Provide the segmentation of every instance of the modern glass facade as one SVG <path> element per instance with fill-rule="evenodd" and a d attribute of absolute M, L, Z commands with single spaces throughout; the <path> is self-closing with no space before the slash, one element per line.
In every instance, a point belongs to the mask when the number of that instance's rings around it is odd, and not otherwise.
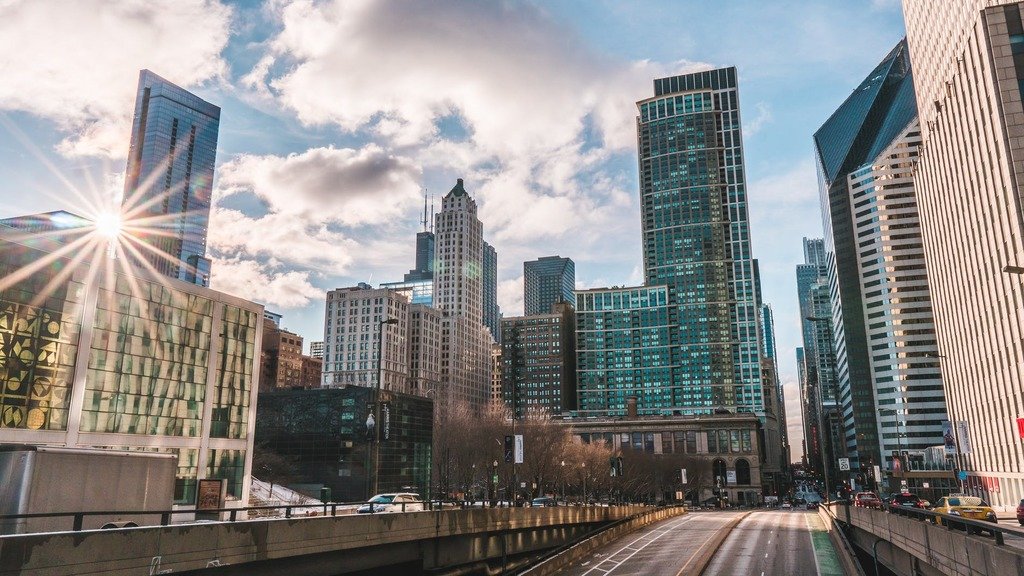
<path fill-rule="evenodd" d="M 194 503 L 196 481 L 201 478 L 227 478 L 230 498 L 244 503 L 249 488 L 245 479 L 250 458 L 258 360 L 256 352 L 261 330 L 263 307 L 209 289 L 125 268 L 122 264 L 106 260 L 92 262 L 53 258 L 52 251 L 60 246 L 52 242 L 26 240 L 0 227 L 0 382 L 0 442 L 58 446 L 167 451 L 178 455 L 177 503 Z M 30 263 L 47 260 L 53 263 L 14 282 L 10 274 Z"/>
<path fill-rule="evenodd" d="M 905 41 L 899 43 L 815 135 L 826 233 L 828 281 L 813 285 L 810 300 L 816 316 L 829 316 L 834 334 L 822 334 L 823 325 L 815 333 L 823 402 L 834 400 L 826 385 L 826 345 L 831 338 L 836 354 L 835 373 L 847 449 L 853 469 L 878 465 L 892 470 L 892 453 L 907 449 L 923 460 L 926 448 L 942 444 L 942 421 L 947 418 L 930 295 L 913 173 L 920 145 L 920 132 L 908 51 Z"/>
<path fill-rule="evenodd" d="M 329 486 L 334 501 L 359 501 L 367 498 L 368 474 L 372 477 L 374 466 L 373 438 L 367 434 L 366 420 L 373 408 L 373 389 L 351 386 L 346 388 L 332 389 L 278 391 L 260 395 L 255 432 L 257 451 L 275 454 L 292 463 L 295 469 L 281 475 L 289 477 L 288 484 Z M 380 443 L 378 492 L 413 491 L 427 498 L 430 475 L 433 420 L 433 402 L 425 398 L 385 391 L 381 392 L 382 420 L 387 424 L 387 438 Z M 252 474 L 261 479 L 276 471 L 260 469 L 258 463 Z"/>
<path fill-rule="evenodd" d="M 572 259 L 557 256 L 546 256 L 534 261 L 524 262 L 524 315 L 550 314 L 552 305 L 558 302 L 568 302 L 575 307 L 575 265 Z"/>
<path fill-rule="evenodd" d="M 672 414 L 680 411 L 680 407 L 698 405 L 711 399 L 702 396 L 702 391 L 680 386 L 673 378 L 672 331 L 675 324 L 675 307 L 671 304 L 669 289 L 665 286 L 637 287 L 577 291 L 576 341 L 578 414 L 604 416 L 625 415 L 627 398 L 637 398 L 638 414 Z"/>
<path fill-rule="evenodd" d="M 669 287 L 676 326 L 672 332 L 669 365 L 675 366 L 671 375 L 673 409 L 687 413 L 708 413 L 717 408 L 766 413 L 761 378 L 761 350 L 756 265 L 751 254 L 736 70 L 732 67 L 654 80 L 655 97 L 638 102 L 638 142 L 645 285 Z"/>
<path fill-rule="evenodd" d="M 140 74 L 125 182 L 125 195 L 122 211 L 127 226 L 156 252 L 140 247 L 136 248 L 159 273 L 204 286 L 209 284 L 210 262 L 206 255 L 206 244 L 219 125 L 220 109 L 148 70 L 142 70 Z"/>
<path fill-rule="evenodd" d="M 483 245 L 483 322 L 490 332 L 494 342 L 501 343 L 501 314 L 497 298 L 497 278 L 498 258 L 495 248 L 485 241 Z"/>

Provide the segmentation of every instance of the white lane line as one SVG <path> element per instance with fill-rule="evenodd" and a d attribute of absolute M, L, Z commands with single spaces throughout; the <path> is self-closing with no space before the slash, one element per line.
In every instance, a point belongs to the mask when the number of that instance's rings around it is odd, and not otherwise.
<path fill-rule="evenodd" d="M 680 525 L 692 519 L 692 517 L 687 516 L 662 529 L 652 531 L 633 541 L 609 556 L 601 564 L 612 562 L 614 557 L 637 542 L 653 534 L 660 532 L 657 536 L 651 538 L 639 548 L 634 551 L 613 566 L 609 569 L 600 568 L 600 564 L 585 572 L 582 576 L 589 574 L 595 570 L 601 570 L 604 574 L 609 574 L 649 545 L 669 533 Z"/>

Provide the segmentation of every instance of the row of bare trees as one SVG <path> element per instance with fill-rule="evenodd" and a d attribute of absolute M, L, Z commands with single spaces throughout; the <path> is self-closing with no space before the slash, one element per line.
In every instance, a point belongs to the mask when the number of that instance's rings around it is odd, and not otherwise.
<path fill-rule="evenodd" d="M 699 497 L 710 478 L 710 465 L 706 460 L 680 454 L 656 455 L 599 443 L 585 444 L 574 438 L 569 427 L 554 422 L 544 414 L 529 414 L 513 422 L 508 412 L 499 410 L 477 412 L 459 405 L 435 413 L 433 463 L 434 497 L 457 499 L 490 500 L 528 499 L 543 495 L 564 497 L 571 501 L 616 501 L 655 502 L 673 498 L 678 490 Z M 513 434 L 523 435 L 523 463 L 514 465 L 505 462 L 504 437 Z M 613 459 L 622 457 L 621 474 L 614 477 L 611 473 Z M 681 484 L 681 471 L 687 468 L 687 485 Z"/>

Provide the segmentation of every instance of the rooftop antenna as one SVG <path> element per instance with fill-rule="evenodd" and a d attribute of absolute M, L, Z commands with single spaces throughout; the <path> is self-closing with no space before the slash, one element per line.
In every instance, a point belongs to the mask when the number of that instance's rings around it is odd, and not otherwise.
<path fill-rule="evenodd" d="M 424 232 L 428 231 L 427 218 L 427 189 L 423 187 L 424 201 L 423 216 L 422 223 Z"/>
<path fill-rule="evenodd" d="M 431 201 L 430 212 L 432 217 L 435 213 L 434 204 L 434 197 L 435 196 L 431 195 Z M 430 232 L 434 234 L 434 220 L 435 219 L 431 218 L 430 223 Z"/>

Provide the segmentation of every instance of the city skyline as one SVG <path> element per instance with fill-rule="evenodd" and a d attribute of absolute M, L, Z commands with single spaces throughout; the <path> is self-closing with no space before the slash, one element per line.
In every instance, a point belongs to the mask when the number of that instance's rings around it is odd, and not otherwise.
<path fill-rule="evenodd" d="M 146 67 L 223 108 L 210 242 L 214 288 L 261 302 L 284 315 L 284 326 L 311 341 L 322 339 L 324 293 L 362 280 L 374 284 L 398 281 L 412 267 L 423 187 L 437 200 L 456 177 L 464 177 L 481 207 L 481 218 L 499 255 L 498 300 L 506 317 L 521 313 L 522 262 L 554 253 L 576 261 L 578 288 L 636 285 L 642 280 L 632 103 L 648 94 L 652 78 L 735 63 L 744 87 L 743 113 L 754 252 L 760 261 L 765 302 L 775 307 L 781 375 L 792 411 L 797 376 L 792 351 L 799 340 L 799 317 L 790 270 L 800 259 L 796 238 L 821 235 L 809 134 L 903 34 L 898 2 L 866 1 L 839 7 L 812 2 L 783 3 L 767 8 L 744 2 L 716 11 L 692 2 L 685 18 L 731 23 L 736 34 L 766 45 L 806 35 L 789 50 L 750 50 L 738 43 L 725 49 L 711 32 L 672 29 L 682 16 L 662 18 L 627 7 L 566 2 L 537 7 L 526 3 L 500 8 L 447 2 L 392 23 L 396 10 L 368 4 L 347 12 L 327 2 L 301 14 L 302 3 L 259 8 L 216 4 L 149 7 L 155 18 L 118 32 L 121 44 L 143 43 L 166 25 L 189 33 L 174 49 L 109 50 L 103 26 L 87 27 L 89 7 L 46 13 L 46 5 L 10 4 L 1 9 L 0 30 L 11 34 L 42 18 L 57 33 L 78 40 L 91 65 L 25 41 L 37 57 L 20 70 L 1 70 L 12 81 L 0 91 L 0 170 L 12 176 L 0 185 L 0 218 L 64 208 L 75 213 L 76 202 L 61 177 L 90 195 L 117 188 L 125 166 L 135 79 Z M 448 71 L 430 83 L 422 76 L 404 72 L 391 87 L 377 86 L 376 75 L 400 70 L 357 50 L 328 58 L 330 42 L 358 28 L 362 39 L 387 38 L 409 57 L 421 44 L 431 46 L 424 68 Z M 458 65 L 452 51 L 471 41 L 502 72 L 483 76 L 483 95 L 459 78 L 481 62 Z M 542 81 L 528 83 L 525 59 L 514 56 L 526 29 L 545 31 L 548 39 L 522 51 L 544 62 Z M 320 47 L 296 39 L 318 17 L 329 27 Z M 42 84 L 38 71 L 80 67 L 92 75 L 58 74 L 67 85 Z M 852 27 L 854 42 L 841 49 L 813 41 Z M 360 104 L 350 111 L 317 99 L 316 92 L 333 90 L 339 101 Z M 519 78 L 519 103 L 494 97 L 508 89 L 508 77 Z M 335 76 L 347 67 L 363 70 L 350 85 Z M 130 18 L 126 11 L 112 10 L 112 21 Z M 424 84 L 420 95 L 397 94 Z M 62 96 L 58 106 L 39 90 Z M 340 181 L 349 194 L 331 194 Z M 440 23 L 466 22 L 452 29 Z"/>

